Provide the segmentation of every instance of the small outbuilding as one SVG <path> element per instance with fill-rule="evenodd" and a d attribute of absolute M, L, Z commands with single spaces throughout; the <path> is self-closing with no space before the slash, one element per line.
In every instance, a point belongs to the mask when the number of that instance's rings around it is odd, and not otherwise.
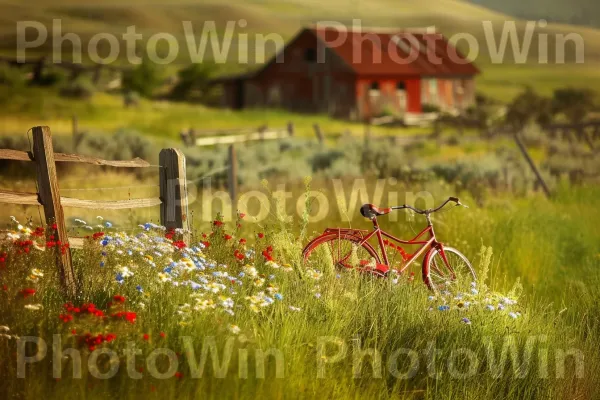
<path fill-rule="evenodd" d="M 460 112 L 473 104 L 475 99 L 475 77 L 479 72 L 478 68 L 466 58 L 440 34 L 426 30 L 395 31 L 376 29 L 342 30 L 336 27 L 310 27 L 302 30 L 268 63 L 256 71 L 242 75 L 223 77 L 214 82 L 223 85 L 223 106 L 233 109 L 274 107 L 298 112 L 327 113 L 335 117 L 356 120 L 363 120 L 386 115 L 394 115 L 407 120 L 418 120 L 420 115 L 433 111 Z"/>

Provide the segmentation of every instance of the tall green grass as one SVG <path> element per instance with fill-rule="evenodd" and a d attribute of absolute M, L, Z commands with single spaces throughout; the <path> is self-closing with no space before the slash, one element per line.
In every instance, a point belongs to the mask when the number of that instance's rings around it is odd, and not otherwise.
<path fill-rule="evenodd" d="M 12 328 L 8 334 L 41 336 L 50 343 L 52 333 L 62 333 L 64 347 L 77 346 L 69 330 L 117 331 L 117 340 L 107 346 L 120 352 L 130 340 L 147 355 L 155 348 L 166 347 L 182 354 L 178 369 L 184 376 L 159 381 L 148 376 L 147 365 L 142 380 L 128 379 L 122 358 L 120 372 L 112 379 L 98 380 L 85 373 L 82 379 L 71 379 L 71 361 L 64 360 L 63 376 L 59 381 L 52 377 L 51 351 L 45 360 L 27 367 L 25 379 L 15 379 L 15 339 L 0 338 L 2 389 L 8 398 L 186 398 L 361 398 L 470 399 L 493 398 L 598 398 L 597 381 L 600 377 L 600 358 L 597 353 L 599 320 L 595 311 L 600 301 L 598 286 L 598 188 L 563 189 L 552 201 L 539 197 L 489 200 L 485 208 L 463 199 L 472 209 L 454 209 L 434 219 L 439 238 L 469 254 L 482 280 L 487 269 L 489 292 L 479 283 L 480 294 L 464 297 L 475 303 L 465 312 L 452 297 L 433 299 L 417 278 L 413 283 L 408 276 L 378 280 L 353 272 L 341 273 L 326 263 L 317 266 L 323 274 L 317 281 L 300 261 L 302 218 L 286 223 L 276 220 L 277 212 L 260 226 L 243 223 L 241 230 L 230 224 L 224 228 L 204 227 L 205 232 L 213 230 L 212 242 L 204 255 L 228 266 L 232 277 L 244 269 L 232 259 L 233 243 L 245 236 L 258 255 L 252 263 L 263 277 L 277 287 L 284 298 L 256 314 L 243 305 L 233 316 L 217 311 L 196 312 L 185 318 L 177 311 L 190 300 L 190 289 L 158 283 L 157 274 L 170 262 L 164 257 L 155 256 L 156 267 L 147 266 L 141 256 L 111 253 L 103 258 L 99 244 L 75 252 L 75 264 L 84 288 L 75 303 L 91 302 L 104 309 L 115 293 L 127 297 L 125 307 L 138 312 L 135 325 L 110 322 L 106 325 L 80 320 L 64 325 L 58 318 L 64 299 L 59 293 L 50 251 L 7 264 L 0 277 L 10 287 L 1 293 L 0 324 Z M 231 359 L 223 378 L 216 378 L 210 357 L 202 379 L 194 379 L 180 336 L 192 336 L 198 361 L 204 339 L 213 337 L 220 356 L 231 346 Z M 24 300 L 17 290 L 23 285 L 32 265 L 43 270 L 46 275 L 38 284 L 38 293 Z M 496 303 L 504 295 L 519 301 L 512 309 L 522 314 L 514 320 L 502 311 L 488 311 L 484 305 Z M 277 356 L 267 356 L 263 378 L 254 365 L 259 350 L 277 349 L 283 362 L 277 379 Z M 121 285 L 113 279 L 118 264 L 131 260 L 135 274 Z M 513 343 L 520 358 L 515 371 L 510 357 L 497 365 L 503 347 Z M 365 356 L 360 370 L 357 361 L 364 349 L 375 349 L 381 356 L 381 377 L 372 357 Z M 418 222 L 385 224 L 391 231 L 405 237 Z M 270 244 L 280 268 L 272 268 L 259 254 Z M 408 349 L 416 352 L 419 365 L 412 376 L 401 376 L 411 368 Z M 254 290 L 252 285 L 239 288 L 240 305 Z M 23 305 L 37 301 L 45 307 L 39 311 L 24 310 Z M 577 374 L 577 354 L 583 354 L 583 376 Z M 574 351 L 567 357 L 561 374 L 561 351 Z M 397 360 L 397 376 L 390 372 L 389 359 Z M 319 230 L 323 223 L 307 225 L 307 231 Z M 434 362 L 429 356 L 432 346 L 439 350 Z M 240 375 L 240 363 L 243 371 L 248 356 L 248 376 Z M 165 357 L 157 363 L 163 373 L 167 368 Z M 231 333 L 230 324 L 240 325 L 240 332 Z M 451 306 L 449 311 L 437 310 L 442 303 Z M 99 362 L 104 371 L 109 367 L 107 359 Z M 467 357 L 473 353 L 478 361 L 477 366 Z M 228 241 L 220 236 L 226 232 L 234 237 Z M 135 368 L 144 366 L 141 354 Z M 353 227 L 369 227 L 356 220 Z M 135 290 L 138 284 L 144 287 L 144 294 Z M 149 342 L 142 339 L 144 333 L 151 335 Z M 530 364 L 522 358 L 530 352 Z M 493 257 L 485 246 L 494 247 Z M 547 359 L 547 377 L 542 371 Z M 344 356 L 335 356 L 345 347 Z M 471 323 L 461 321 L 466 315 Z"/>

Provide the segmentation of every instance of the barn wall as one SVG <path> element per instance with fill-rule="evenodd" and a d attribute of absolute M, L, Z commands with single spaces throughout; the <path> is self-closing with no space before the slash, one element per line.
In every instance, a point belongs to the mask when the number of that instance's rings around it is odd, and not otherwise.
<path fill-rule="evenodd" d="M 331 50 L 327 49 L 324 63 L 310 62 L 305 59 L 307 49 L 317 49 L 317 38 L 310 32 L 306 31 L 302 33 L 285 48 L 282 56 L 283 62 L 273 62 L 267 65 L 253 80 L 249 82 L 250 90 L 246 90 L 247 105 L 251 107 L 265 107 L 284 108 L 292 111 L 305 112 L 317 112 L 328 113 L 334 116 L 348 118 L 355 108 L 355 100 L 352 95 L 355 79 L 353 71 L 336 56 Z"/>
<path fill-rule="evenodd" d="M 405 113 L 421 113 L 421 79 L 413 77 L 378 77 L 362 77 L 357 80 L 356 88 L 356 92 L 358 115 L 360 119 L 365 119 L 375 117 L 382 114 L 390 114 L 402 115 Z M 398 83 L 403 82 L 405 87 L 404 91 L 398 90 Z M 379 90 L 377 91 L 371 89 L 373 83 L 379 84 Z"/>

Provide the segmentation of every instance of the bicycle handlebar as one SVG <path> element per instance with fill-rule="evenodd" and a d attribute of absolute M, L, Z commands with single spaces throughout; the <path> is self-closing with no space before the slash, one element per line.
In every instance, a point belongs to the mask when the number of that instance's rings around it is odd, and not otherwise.
<path fill-rule="evenodd" d="M 457 206 L 461 206 L 468 207 L 460 202 L 459 198 L 455 197 L 450 197 L 439 206 L 435 208 L 431 209 L 421 210 L 409 205 L 396 206 L 390 208 L 393 210 L 409 209 L 418 214 L 426 215 L 437 212 L 445 206 L 450 202 L 455 202 Z"/>

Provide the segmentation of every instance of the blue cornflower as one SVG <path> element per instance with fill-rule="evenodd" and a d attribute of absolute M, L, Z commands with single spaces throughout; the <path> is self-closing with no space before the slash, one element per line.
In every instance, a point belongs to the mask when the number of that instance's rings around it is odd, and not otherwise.
<path fill-rule="evenodd" d="M 283 295 L 279 293 L 277 293 L 273 296 L 278 300 L 282 300 L 283 299 Z"/>
<path fill-rule="evenodd" d="M 471 325 L 471 321 L 467 318 L 466 317 L 462 318 L 461 322 L 462 322 L 468 325 Z"/>
<path fill-rule="evenodd" d="M 141 293 L 143 292 L 143 289 L 141 285 L 137 285 L 136 288 L 137 291 Z"/>
<path fill-rule="evenodd" d="M 113 224 L 107 221 L 104 223 L 104 226 L 107 228 L 112 228 Z"/>
<path fill-rule="evenodd" d="M 105 262 L 103 261 L 100 262 L 100 267 L 104 267 L 105 266 Z"/>
<path fill-rule="evenodd" d="M 438 307 L 438 310 L 441 311 L 447 311 L 451 308 L 447 305 L 442 305 Z"/>

